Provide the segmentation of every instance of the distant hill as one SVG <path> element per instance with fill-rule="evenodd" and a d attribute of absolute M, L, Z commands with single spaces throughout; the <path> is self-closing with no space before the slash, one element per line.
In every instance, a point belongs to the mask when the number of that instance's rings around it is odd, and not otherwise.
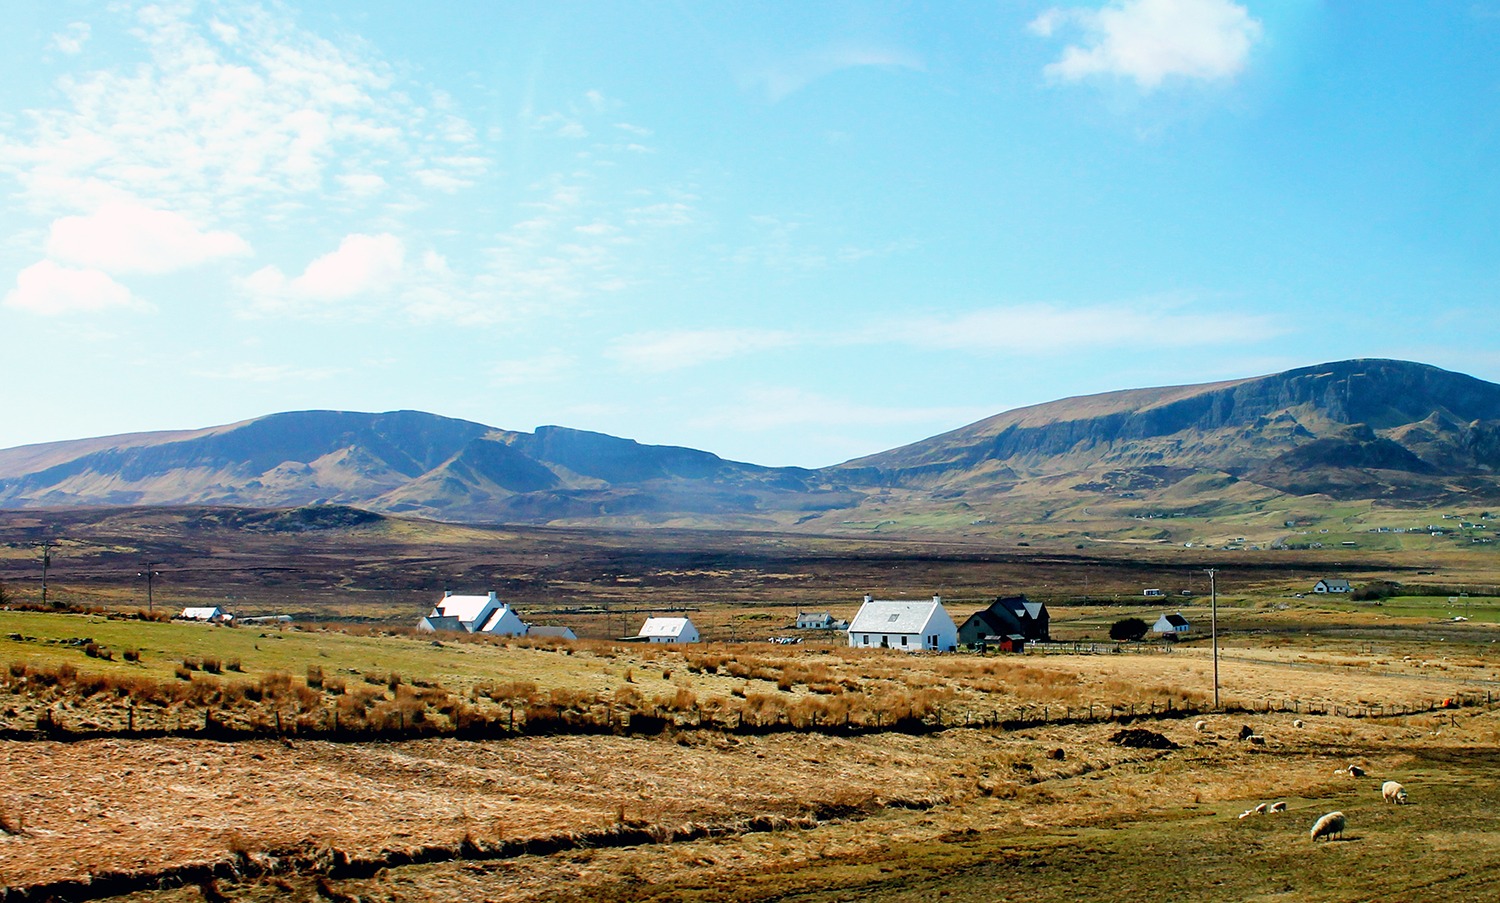
<path fill-rule="evenodd" d="M 823 469 L 774 468 L 729 461 L 704 451 L 643 443 L 551 425 L 526 434 L 410 410 L 379 414 L 326 411 L 291 412 L 200 430 L 121 435 L 0 450 L 0 507 L 215 505 L 285 507 L 331 504 L 452 521 L 645 524 L 857 530 L 864 524 L 926 521 L 935 528 L 1043 518 L 1069 506 L 1121 513 L 1118 502 L 1200 509 L 1225 499 L 1337 501 L 1377 499 L 1404 506 L 1500 500 L 1500 385 L 1421 364 L 1386 360 L 1353 360 L 1210 384 L 1128 390 L 1062 400 L 1012 411 L 910 445 Z"/>
<path fill-rule="evenodd" d="M 858 498 L 828 486 L 817 471 L 741 464 L 691 449 L 643 444 L 595 433 L 549 426 L 524 434 L 420 412 L 364 413 L 310 411 L 278 414 L 204 430 L 135 434 L 0 450 L 0 508 L 37 507 L 206 504 L 263 507 L 336 504 L 457 521 L 545 521 L 609 517 L 653 521 L 679 516 L 735 517 L 763 509 L 792 510 L 850 505 Z"/>
<path fill-rule="evenodd" d="M 837 468 L 864 482 L 937 490 L 993 489 L 1041 479 L 1074 476 L 1071 488 L 1105 495 L 1154 490 L 1206 474 L 1220 474 L 1292 495 L 1323 495 L 1337 499 L 1434 500 L 1471 493 L 1495 495 L 1500 457 L 1500 385 L 1425 365 L 1391 360 L 1353 360 L 1297 369 L 1268 376 L 1197 385 L 1122 391 L 1063 400 L 1007 412 L 911 445 L 848 462 Z"/>

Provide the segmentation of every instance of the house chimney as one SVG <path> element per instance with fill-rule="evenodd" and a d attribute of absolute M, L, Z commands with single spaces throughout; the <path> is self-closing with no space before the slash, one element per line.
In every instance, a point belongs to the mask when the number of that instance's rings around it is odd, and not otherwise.
<path fill-rule="evenodd" d="M 871 595 L 865 594 L 863 598 L 864 603 L 869 603 L 873 601 Z"/>
<path fill-rule="evenodd" d="M 933 599 L 934 604 L 941 604 L 942 599 L 940 595 L 934 593 Z"/>
<path fill-rule="evenodd" d="M 445 590 L 444 593 L 444 598 L 446 598 L 452 595 L 452 591 L 450 590 Z"/>

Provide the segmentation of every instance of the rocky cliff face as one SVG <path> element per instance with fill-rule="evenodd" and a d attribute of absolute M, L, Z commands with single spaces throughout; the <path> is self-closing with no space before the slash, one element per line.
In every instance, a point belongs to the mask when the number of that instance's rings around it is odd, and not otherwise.
<path fill-rule="evenodd" d="M 1307 495 L 1327 489 L 1347 498 L 1351 479 L 1334 471 L 1393 472 L 1407 477 L 1353 480 L 1359 486 L 1384 485 L 1383 496 L 1405 483 L 1429 496 L 1433 475 L 1472 477 L 1491 475 L 1500 461 L 1500 386 L 1429 366 L 1389 360 L 1354 360 L 1298 369 L 1271 376 L 1198 386 L 1129 391 L 1061 401 L 1003 414 L 916 444 L 844 464 L 860 478 L 897 486 L 974 486 L 976 477 L 999 465 L 1023 478 L 1072 473 L 1099 467 L 1124 468 L 1171 467 L 1181 472 L 1216 471 L 1249 478 L 1284 491 Z"/>

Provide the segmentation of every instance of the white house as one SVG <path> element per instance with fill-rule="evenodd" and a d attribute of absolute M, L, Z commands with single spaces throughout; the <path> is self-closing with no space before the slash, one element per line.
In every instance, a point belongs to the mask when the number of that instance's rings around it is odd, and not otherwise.
<path fill-rule="evenodd" d="M 650 617 L 645 621 L 636 638 L 653 643 L 693 643 L 700 641 L 700 633 L 688 617 Z"/>
<path fill-rule="evenodd" d="M 184 608 L 178 618 L 185 620 L 219 623 L 232 620 L 233 616 L 225 612 L 219 607 L 190 607 Z"/>
<path fill-rule="evenodd" d="M 841 629 L 847 625 L 835 619 L 830 612 L 799 612 L 796 624 L 796 629 L 825 630 Z"/>
<path fill-rule="evenodd" d="M 1179 613 L 1163 614 L 1154 625 L 1152 629 L 1156 634 L 1177 635 L 1188 633 L 1191 629 L 1188 621 Z"/>
<path fill-rule="evenodd" d="M 906 651 L 952 651 L 957 647 L 958 633 L 955 623 L 942 604 L 941 597 L 936 595 L 929 601 L 876 600 L 866 595 L 859 611 L 848 627 L 849 646 L 863 648 L 891 648 Z"/>
<path fill-rule="evenodd" d="M 1348 579 L 1329 579 L 1325 578 L 1318 581 L 1313 588 L 1313 592 L 1318 594 L 1331 593 L 1349 593 L 1351 589 Z"/>
<path fill-rule="evenodd" d="M 528 629 L 510 605 L 501 602 L 492 590 L 487 596 L 469 595 L 456 595 L 448 591 L 430 613 L 419 622 L 418 629 L 425 631 L 459 631 L 508 636 L 526 635 Z"/>

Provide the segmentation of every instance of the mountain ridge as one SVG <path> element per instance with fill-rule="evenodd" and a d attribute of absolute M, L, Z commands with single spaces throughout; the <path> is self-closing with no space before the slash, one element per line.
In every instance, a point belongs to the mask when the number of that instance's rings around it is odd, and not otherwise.
<path fill-rule="evenodd" d="M 205 504 L 268 507 L 331 503 L 452 521 L 671 523 L 836 528 L 865 510 L 888 514 L 982 505 L 986 519 L 1007 519 L 1007 498 L 1045 497 L 1064 505 L 1089 500 L 1209 497 L 1239 482 L 1238 494 L 1430 503 L 1453 497 L 1500 498 L 1500 385 L 1423 364 L 1381 359 L 1355 359 L 1212 383 L 1123 390 L 1065 399 L 1008 411 L 914 443 L 824 468 L 769 467 L 727 460 L 704 450 L 657 445 L 553 425 L 521 433 L 419 411 L 289 411 L 215 427 L 54 442 L 0 450 L 0 508 Z"/>

